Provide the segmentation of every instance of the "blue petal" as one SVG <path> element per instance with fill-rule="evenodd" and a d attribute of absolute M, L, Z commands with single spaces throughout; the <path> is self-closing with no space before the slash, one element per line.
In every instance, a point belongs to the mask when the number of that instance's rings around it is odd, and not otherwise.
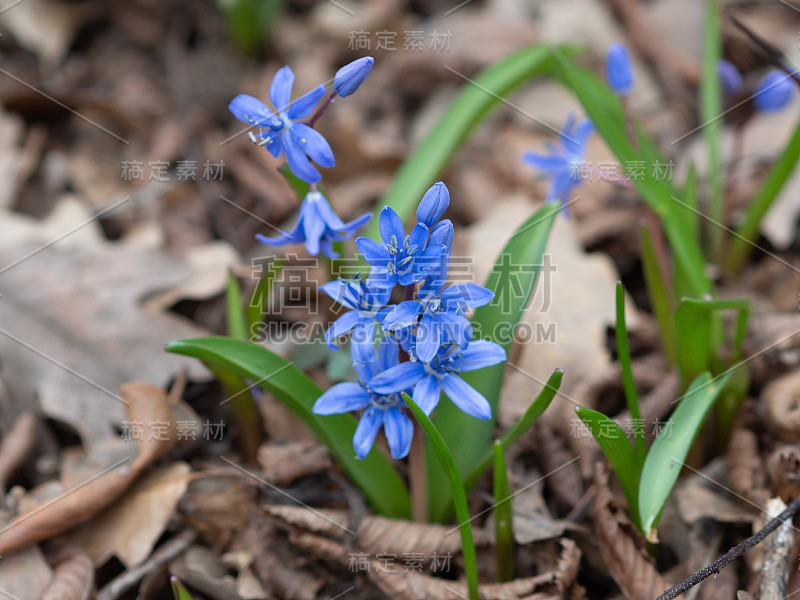
<path fill-rule="evenodd" d="M 353 294 L 352 285 L 340 279 L 335 281 L 330 281 L 318 287 L 336 302 L 350 309 L 358 309 L 358 296 Z"/>
<path fill-rule="evenodd" d="M 286 114 L 291 120 L 299 120 L 304 119 L 309 116 L 321 98 L 325 93 L 325 86 L 321 84 L 314 89 L 293 101 Z"/>
<path fill-rule="evenodd" d="M 372 213 L 366 213 L 345 224 L 341 229 L 337 230 L 337 239 L 348 239 L 355 231 L 359 229 L 372 218 Z"/>
<path fill-rule="evenodd" d="M 383 244 L 379 244 L 371 239 L 363 236 L 356 239 L 356 245 L 366 261 L 371 265 L 381 267 L 385 267 L 392 259 L 392 257 L 387 249 Z"/>
<path fill-rule="evenodd" d="M 278 70 L 272 82 L 269 93 L 269 96 L 272 103 L 279 112 L 287 110 L 289 106 L 292 88 L 295 76 L 292 70 L 289 66 L 285 66 Z"/>
<path fill-rule="evenodd" d="M 359 459 L 364 459 L 369 453 L 373 445 L 375 438 L 383 423 L 384 411 L 371 406 L 362 416 L 360 420 L 353 438 L 353 442 L 354 448 Z"/>
<path fill-rule="evenodd" d="M 375 350 L 373 345 L 359 344 L 351 344 L 351 357 L 353 366 L 357 373 L 361 382 L 367 385 L 378 372 L 378 363 L 377 365 Z"/>
<path fill-rule="evenodd" d="M 302 123 L 294 123 L 291 127 L 290 131 L 291 139 L 316 163 L 323 167 L 332 167 L 335 163 L 335 159 L 329 144 L 321 134 L 310 127 Z"/>
<path fill-rule="evenodd" d="M 302 242 L 304 240 L 303 225 L 304 217 L 302 211 L 293 231 L 288 231 L 282 230 L 279 236 L 272 238 L 267 237 L 262 234 L 256 234 L 256 239 L 262 243 L 272 246 L 280 246 L 288 244 L 294 244 Z"/>
<path fill-rule="evenodd" d="M 417 332 L 416 353 L 419 360 L 424 363 L 429 363 L 436 355 L 441 344 L 441 329 L 439 321 L 429 314 L 424 314 L 421 319 Z"/>
<path fill-rule="evenodd" d="M 423 311 L 423 307 L 420 302 L 412 300 L 407 300 L 398 304 L 392 312 L 387 315 L 383 322 L 383 328 L 387 331 L 409 327 L 416 324 L 419 314 Z"/>
<path fill-rule="evenodd" d="M 551 173 L 564 167 L 566 160 L 564 156 L 558 155 L 548 155 L 529 152 L 523 153 L 523 160 L 526 164 L 543 171 Z"/>
<path fill-rule="evenodd" d="M 374 335 L 375 329 L 374 322 L 372 318 L 359 317 L 359 319 L 352 331 L 351 336 L 351 343 L 372 348 L 374 353 Z"/>
<path fill-rule="evenodd" d="M 396 405 L 386 410 L 384 416 L 384 430 L 391 453 L 391 456 L 396 459 L 401 459 L 407 456 L 412 442 L 414 427 L 411 421 Z"/>
<path fill-rule="evenodd" d="M 328 346 L 331 350 L 336 350 L 337 348 L 334 342 L 337 338 L 350 332 L 358 322 L 360 317 L 357 311 L 348 311 L 331 324 L 331 326 L 325 331 L 325 339 Z"/>
<path fill-rule="evenodd" d="M 309 254 L 316 256 L 319 252 L 320 246 L 319 241 L 325 231 L 325 223 L 319 215 L 317 211 L 313 208 L 304 215 L 303 226 L 305 237 L 305 245 Z"/>
<path fill-rule="evenodd" d="M 398 245 L 398 249 L 402 248 L 405 235 L 402 221 L 396 212 L 388 206 L 384 206 L 380 214 L 379 221 L 379 228 L 382 239 L 386 244 L 390 244 L 392 236 L 394 236 Z"/>
<path fill-rule="evenodd" d="M 285 134 L 281 136 L 283 148 L 285 152 L 287 161 L 292 172 L 300 179 L 308 183 L 317 183 L 321 178 L 319 172 L 313 167 L 308 159 L 302 146 L 294 140 L 292 136 Z"/>
<path fill-rule="evenodd" d="M 393 336 L 387 335 L 382 339 L 378 349 L 378 366 L 383 372 L 393 367 L 398 365 L 399 355 L 397 342 Z"/>
<path fill-rule="evenodd" d="M 494 293 L 487 288 L 471 283 L 459 283 L 450 286 L 441 292 L 440 298 L 445 309 L 449 311 L 454 311 L 460 306 L 462 309 L 467 308 L 474 308 L 486 305 L 494 298 Z"/>
<path fill-rule="evenodd" d="M 444 219 L 430 230 L 428 241 L 428 244 L 441 244 L 446 246 L 449 251 L 452 247 L 452 243 L 454 235 L 454 227 L 452 223 L 449 219 Z"/>
<path fill-rule="evenodd" d="M 443 345 L 449 343 L 457 343 L 462 349 L 467 347 L 472 337 L 472 324 L 463 316 L 445 312 L 437 313 L 436 317 L 440 324 L 440 343 Z"/>
<path fill-rule="evenodd" d="M 594 125 L 590 119 L 585 119 L 576 126 L 573 138 L 577 141 L 578 146 L 577 151 L 582 158 L 585 153 L 587 143 L 589 138 L 594 131 Z"/>
<path fill-rule="evenodd" d="M 634 75 L 630 57 L 626 47 L 620 43 L 614 43 L 608 49 L 606 61 L 606 75 L 609 85 L 614 92 L 621 96 L 625 96 L 630 92 L 633 85 Z"/>
<path fill-rule="evenodd" d="M 462 371 L 470 371 L 501 363 L 506 360 L 506 352 L 499 344 L 484 340 L 475 340 L 470 343 L 466 350 L 462 352 L 463 361 L 461 368 Z"/>
<path fill-rule="evenodd" d="M 416 255 L 414 261 L 414 272 L 426 277 L 430 275 L 434 275 L 437 281 L 446 281 L 449 264 L 443 260 L 447 254 L 447 247 L 442 244 L 429 244 L 420 254 Z"/>
<path fill-rule="evenodd" d="M 425 369 L 424 365 L 418 362 L 404 362 L 378 374 L 369 381 L 369 388 L 375 392 L 381 394 L 403 391 L 410 388 L 420 379 L 425 376 Z"/>
<path fill-rule="evenodd" d="M 418 221 L 430 228 L 440 219 L 448 207 L 450 202 L 450 196 L 447 187 L 441 182 L 437 182 L 425 193 L 417 209 L 416 214 Z"/>
<path fill-rule="evenodd" d="M 442 387 L 445 393 L 463 412 L 479 419 L 487 420 L 491 418 L 491 407 L 487 400 L 478 392 L 458 376 L 451 374 L 446 374 L 441 381 Z"/>
<path fill-rule="evenodd" d="M 237 119 L 249 125 L 264 125 L 267 121 L 273 117 L 273 114 L 264 103 L 252 96 L 245 94 L 240 94 L 233 99 L 229 105 L 229 109 Z"/>
<path fill-rule="evenodd" d="M 398 277 L 396 273 L 390 273 L 386 267 L 381 267 L 373 266 L 368 277 L 367 282 L 368 285 L 376 288 L 391 290 L 398 282 Z"/>
<path fill-rule="evenodd" d="M 343 382 L 335 385 L 317 399 L 312 409 L 315 414 L 326 415 L 345 413 L 364 408 L 370 404 L 371 394 L 356 383 L 350 382 Z"/>
<path fill-rule="evenodd" d="M 416 246 L 420 249 L 414 254 L 417 255 L 424 246 L 428 237 L 429 230 L 428 226 L 423 223 L 417 223 L 414 227 L 409 235 L 409 248 Z"/>
<path fill-rule="evenodd" d="M 427 416 L 431 413 L 437 405 L 439 401 L 441 389 L 438 379 L 434 376 L 427 376 L 422 379 L 414 386 L 413 393 L 413 400 L 423 411 Z"/>
<path fill-rule="evenodd" d="M 563 172 L 553 177 L 547 196 L 547 201 L 561 201 L 564 205 L 568 203 L 570 199 L 569 196 L 571 191 L 577 184 L 572 178 L 570 172 Z"/>

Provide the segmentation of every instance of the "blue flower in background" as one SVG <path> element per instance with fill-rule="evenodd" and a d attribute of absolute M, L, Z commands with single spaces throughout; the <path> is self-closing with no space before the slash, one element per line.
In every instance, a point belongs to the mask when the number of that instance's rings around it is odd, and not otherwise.
<path fill-rule="evenodd" d="M 273 113 L 263 102 L 249 95 L 243 94 L 236 96 L 229 105 L 229 109 L 241 122 L 259 127 L 259 132 L 250 134 L 252 142 L 266 147 L 276 159 L 284 153 L 290 168 L 297 177 L 309 183 L 317 183 L 321 178 L 320 173 L 311 165 L 309 158 L 319 165 L 325 167 L 332 167 L 335 163 L 331 148 L 322 135 L 307 125 L 298 121 L 308 117 L 325 92 L 325 86 L 321 84 L 311 91 L 290 103 L 291 92 L 295 76 L 290 67 L 285 66 L 276 73 L 270 88 L 269 97 L 277 112 Z"/>
<path fill-rule="evenodd" d="M 606 75 L 609 85 L 614 92 L 621 96 L 627 96 L 632 88 L 634 77 L 633 70 L 629 54 L 626 47 L 620 43 L 615 43 L 610 46 L 607 53 L 606 64 Z"/>
<path fill-rule="evenodd" d="M 735 95 L 740 93 L 743 88 L 743 82 L 741 74 L 735 66 L 727 60 L 722 59 L 717 62 L 717 72 L 723 92 L 729 95 Z"/>
<path fill-rule="evenodd" d="M 342 306 L 351 309 L 335 321 L 328 329 L 325 334 L 326 342 L 331 350 L 337 349 L 333 342 L 338 337 L 351 332 L 351 344 L 367 346 L 370 351 L 374 349 L 375 322 L 381 323 L 391 308 L 384 308 L 390 297 L 392 289 L 388 288 L 371 289 L 363 280 L 354 278 L 349 280 L 331 281 L 319 287 Z M 362 353 L 368 352 L 365 348 Z"/>
<path fill-rule="evenodd" d="M 332 242 L 350 238 L 356 230 L 364 225 L 372 217 L 369 212 L 348 223 L 344 223 L 333 210 L 324 196 L 318 191 L 311 191 L 306 196 L 301 205 L 298 218 L 294 229 L 290 232 L 284 231 L 277 237 L 271 239 L 258 233 L 256 237 L 260 242 L 273 246 L 279 246 L 304 242 L 309 254 L 316 256 L 320 251 L 329 258 L 337 258 L 338 254 L 333 251 Z"/>
<path fill-rule="evenodd" d="M 789 75 L 779 70 L 772 70 L 767 75 L 762 78 L 756 86 L 754 100 L 756 107 L 763 112 L 770 112 L 779 110 L 788 104 L 793 95 L 794 89 L 794 83 Z"/>
<path fill-rule="evenodd" d="M 502 347 L 493 342 L 482 340 L 471 341 L 467 349 L 462 351 L 456 345 L 441 347 L 431 362 L 425 363 L 417 361 L 404 362 L 384 370 L 373 377 L 370 381 L 370 388 L 378 393 L 391 393 L 404 390 L 413 385 L 413 399 L 426 414 L 430 414 L 439 402 L 441 390 L 465 413 L 477 418 L 485 420 L 491 418 L 491 407 L 488 401 L 477 391 L 461 379 L 460 373 L 474 370 L 500 363 L 506 360 L 506 354 Z"/>
<path fill-rule="evenodd" d="M 339 69 L 334 77 L 333 86 L 334 91 L 341 97 L 345 97 L 350 95 L 356 91 L 364 81 L 371 71 L 375 60 L 371 57 L 363 57 L 352 62 Z"/>
<path fill-rule="evenodd" d="M 429 229 L 424 223 L 417 223 L 410 234 L 406 236 L 401 218 L 392 208 L 385 206 L 381 212 L 379 221 L 382 244 L 365 237 L 356 238 L 356 244 L 366 260 L 372 267 L 368 281 L 369 286 L 393 288 L 397 283 L 404 286 L 415 284 L 423 280 L 427 272 L 434 268 L 438 268 L 447 251 L 445 244 L 428 243 Z"/>
<path fill-rule="evenodd" d="M 585 161 L 586 146 L 589 138 L 594 130 L 593 123 L 587 118 L 576 124 L 574 118 L 571 114 L 560 135 L 560 147 L 551 143 L 547 144 L 548 154 L 542 154 L 527 152 L 523 155 L 523 160 L 528 164 L 542 171 L 552 178 L 547 195 L 547 201 L 560 201 L 565 206 L 572 188 L 580 184 L 580 167 Z"/>
<path fill-rule="evenodd" d="M 376 358 L 374 347 L 370 347 L 366 353 L 363 347 L 353 345 L 352 351 L 354 365 L 359 376 L 360 383 L 348 382 L 336 384 L 316 400 L 313 409 L 314 414 L 325 415 L 344 413 L 365 409 L 360 419 L 352 442 L 357 455 L 361 460 L 369 454 L 379 430 L 383 427 L 392 456 L 396 459 L 404 458 L 409 452 L 413 435 L 413 424 L 403 410 L 406 406 L 401 397 L 399 392 L 408 390 L 410 386 L 399 386 L 395 391 L 384 393 L 375 391 L 371 385 L 380 371 L 390 370 L 398 367 L 398 347 L 395 340 L 388 336 L 381 341 Z"/>

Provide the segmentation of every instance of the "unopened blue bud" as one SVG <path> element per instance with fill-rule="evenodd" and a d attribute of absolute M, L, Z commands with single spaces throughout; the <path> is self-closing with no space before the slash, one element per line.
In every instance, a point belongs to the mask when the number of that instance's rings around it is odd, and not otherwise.
<path fill-rule="evenodd" d="M 439 220 L 449 206 L 450 199 L 448 190 L 444 183 L 438 181 L 424 195 L 416 211 L 417 220 L 430 228 Z"/>
<path fill-rule="evenodd" d="M 772 70 L 760 80 L 756 87 L 755 92 L 754 101 L 757 108 L 764 112 L 768 112 L 780 110 L 791 100 L 793 93 L 793 83 L 789 75 L 779 70 Z"/>
<path fill-rule="evenodd" d="M 620 43 L 615 43 L 610 46 L 607 54 L 606 67 L 606 74 L 609 85 L 615 93 L 621 96 L 626 96 L 632 88 L 634 79 L 633 70 L 629 54 L 625 46 Z"/>
<path fill-rule="evenodd" d="M 334 78 L 333 87 L 334 91 L 341 97 L 345 97 L 355 92 L 364 81 L 371 71 L 374 63 L 374 59 L 368 56 L 356 60 L 346 65 L 337 71 Z"/>
<path fill-rule="evenodd" d="M 730 62 L 724 59 L 717 62 L 717 72 L 723 92 L 729 95 L 734 95 L 738 94 L 742 91 L 743 85 L 742 77 L 737 68 Z"/>

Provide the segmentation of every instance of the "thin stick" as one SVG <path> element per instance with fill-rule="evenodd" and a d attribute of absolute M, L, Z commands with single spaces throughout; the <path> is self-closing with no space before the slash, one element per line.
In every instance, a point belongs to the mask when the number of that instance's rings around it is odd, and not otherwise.
<path fill-rule="evenodd" d="M 656 600 L 671 600 L 679 596 L 712 575 L 718 573 L 728 564 L 762 541 L 785 521 L 793 517 L 800 508 L 800 496 L 795 499 L 775 518 L 755 534 L 740 544 L 732 548 L 724 555 L 707 566 L 697 571 L 659 596 Z"/>

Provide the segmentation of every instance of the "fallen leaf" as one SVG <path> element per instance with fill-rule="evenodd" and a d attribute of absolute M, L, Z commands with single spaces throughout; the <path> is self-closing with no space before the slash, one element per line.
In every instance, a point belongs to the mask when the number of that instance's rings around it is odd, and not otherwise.
<path fill-rule="evenodd" d="M 288 442 L 284 444 L 267 443 L 261 446 L 258 451 L 258 461 L 263 470 L 264 477 L 273 484 L 284 487 L 289 485 L 297 478 L 329 470 L 333 465 L 330 455 L 325 446 L 317 442 Z"/>
<path fill-rule="evenodd" d="M 193 546 L 169 564 L 170 573 L 175 576 L 184 584 L 216 600 L 242 600 L 236 590 L 236 582 L 234 577 L 229 574 L 220 557 L 207 548 L 200 546 Z"/>
<path fill-rule="evenodd" d="M 14 598 L 18 600 L 40 600 L 52 577 L 52 571 L 39 548 L 35 547 L 8 555 L 4 554 L 0 563 L 0 594 L 5 598 Z"/>
<path fill-rule="evenodd" d="M 7 5 L 0 15 L 0 23 L 9 30 L 18 43 L 27 49 L 37 53 L 46 64 L 56 65 L 65 52 L 83 20 L 80 16 L 86 14 L 85 9 L 79 5 L 66 4 L 52 0 L 27 0 L 13 6 Z"/>
<path fill-rule="evenodd" d="M 72 546 L 63 548 L 58 552 L 54 559 L 56 566 L 50 584 L 42 595 L 40 600 L 88 600 L 93 590 L 94 584 L 94 566 L 90 558 L 79 548 Z"/>

